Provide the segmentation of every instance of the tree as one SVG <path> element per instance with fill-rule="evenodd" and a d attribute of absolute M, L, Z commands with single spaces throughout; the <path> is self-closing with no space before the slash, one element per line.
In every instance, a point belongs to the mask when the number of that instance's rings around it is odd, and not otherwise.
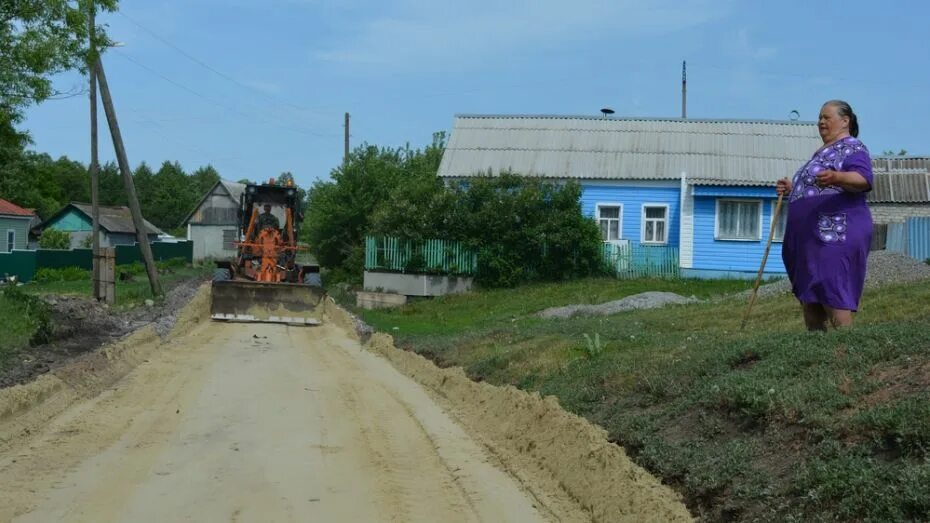
<path fill-rule="evenodd" d="M 195 170 L 190 176 L 191 180 L 192 190 L 200 197 L 207 193 L 220 179 L 220 175 L 212 165 L 206 165 Z"/>
<path fill-rule="evenodd" d="M 158 180 L 156 180 L 155 174 L 144 160 L 132 172 L 133 179 L 141 211 L 144 217 L 162 229 L 163 225 L 155 221 L 155 215 L 157 214 L 156 203 L 157 196 L 161 191 Z"/>
<path fill-rule="evenodd" d="M 30 104 L 41 102 L 57 94 L 52 85 L 51 78 L 54 74 L 75 68 L 85 70 L 89 54 L 87 18 L 92 5 L 97 11 L 111 11 L 116 9 L 118 0 L 16 0 L 0 2 L 0 91 L 0 126 L 8 129 L 20 120 L 23 109 Z M 102 48 L 107 42 L 105 31 L 97 30 L 95 48 Z"/>
<path fill-rule="evenodd" d="M 99 199 L 100 205 L 111 206 L 125 206 L 127 203 L 127 198 L 125 194 L 125 186 L 118 167 L 114 162 L 108 162 L 101 165 L 99 169 L 98 179 Z"/>
<path fill-rule="evenodd" d="M 54 229 L 45 229 L 42 233 L 39 240 L 39 247 L 43 249 L 70 249 L 70 233 Z"/>
<path fill-rule="evenodd" d="M 145 213 L 146 218 L 158 227 L 165 229 L 172 229 L 178 227 L 183 219 L 192 209 L 202 195 L 192 191 L 191 181 L 179 163 L 165 161 L 153 177 L 154 188 L 149 195 L 140 198 L 150 210 Z"/>
<path fill-rule="evenodd" d="M 541 280 L 555 281 L 599 274 L 602 269 L 600 232 L 594 220 L 583 216 L 580 203 L 581 187 L 575 182 L 557 185 L 509 173 L 471 178 L 468 183 L 452 188 L 456 207 L 450 215 L 449 225 L 443 237 L 462 241 L 478 251 L 479 272 L 476 279 L 483 285 L 494 287 L 509 287 L 526 281 Z"/>
<path fill-rule="evenodd" d="M 292 173 L 288 171 L 283 171 L 278 177 L 276 181 L 281 184 L 286 184 L 289 182 L 296 185 L 294 179 L 294 177 Z"/>
<path fill-rule="evenodd" d="M 373 212 L 371 229 L 373 233 L 400 237 L 407 239 L 423 239 L 443 234 L 447 237 L 453 224 L 454 196 L 437 176 L 438 170 L 445 144 L 445 133 L 441 132 L 433 134 L 433 143 L 421 152 L 405 149 L 405 175 L 402 183 L 393 187 L 379 207 Z"/>
<path fill-rule="evenodd" d="M 903 149 L 899 149 L 901 150 L 897 153 L 896 153 L 892 150 L 888 149 L 890 150 L 884 150 L 882 153 L 883 156 L 905 156 L 908 154 L 907 150 Z"/>
<path fill-rule="evenodd" d="M 36 209 L 40 217 L 47 218 L 70 201 L 89 202 L 89 177 L 83 165 L 63 157 L 55 161 L 47 155 L 30 152 L 22 152 L 17 156 L 10 157 L 0 168 L 0 195 L 22 206 Z"/>
<path fill-rule="evenodd" d="M 311 251 L 323 266 L 339 270 L 347 279 L 360 280 L 364 261 L 363 239 L 370 229 L 372 217 L 377 208 L 387 200 L 386 196 L 402 184 L 406 176 L 406 158 L 404 150 L 384 148 L 363 144 L 350 153 L 348 161 L 331 172 L 332 181 L 317 181 L 308 191 L 304 223 L 300 239 L 310 244 Z"/>

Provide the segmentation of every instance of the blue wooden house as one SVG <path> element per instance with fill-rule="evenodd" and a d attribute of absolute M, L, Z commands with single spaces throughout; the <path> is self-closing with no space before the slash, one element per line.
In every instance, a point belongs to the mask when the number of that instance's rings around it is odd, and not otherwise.
<path fill-rule="evenodd" d="M 92 205 L 83 203 L 71 202 L 32 230 L 37 237 L 46 229 L 53 229 L 70 233 L 71 249 L 89 246 L 92 233 Z M 100 235 L 99 242 L 101 247 L 111 247 L 119 245 L 132 245 L 138 242 L 135 228 L 129 208 L 124 206 L 99 206 L 99 215 Z M 145 220 L 150 243 L 155 241 L 165 233 L 149 222 Z"/>
<path fill-rule="evenodd" d="M 598 221 L 604 242 L 673 253 L 681 274 L 687 277 L 754 277 L 761 262 L 775 205 L 775 181 L 793 174 L 822 145 L 814 122 L 640 118 L 611 118 L 566 116 L 459 115 L 456 120 L 438 172 L 441 177 L 452 180 L 508 171 L 558 182 L 576 180 L 582 187 L 582 212 Z M 767 275 L 784 275 L 779 242 L 784 226 L 783 212 L 766 268 Z"/>

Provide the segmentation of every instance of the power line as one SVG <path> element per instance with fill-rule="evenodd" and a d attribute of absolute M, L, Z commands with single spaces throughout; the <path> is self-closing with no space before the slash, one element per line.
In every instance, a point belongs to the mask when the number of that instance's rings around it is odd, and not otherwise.
<path fill-rule="evenodd" d="M 322 133 L 301 128 L 283 125 L 269 118 L 258 116 L 244 112 L 237 108 L 218 101 L 212 98 L 186 86 L 133 58 L 129 55 L 116 49 L 118 56 L 122 57 L 130 62 L 178 88 L 187 92 L 223 109 L 233 112 L 241 116 L 254 120 L 261 120 L 284 129 L 304 134 L 320 137 L 330 137 L 337 136 L 333 133 Z"/>
<path fill-rule="evenodd" d="M 853 79 L 845 77 L 837 76 L 829 72 L 822 74 L 809 74 L 784 71 L 749 69 L 743 69 L 739 63 L 732 66 L 725 66 L 717 64 L 699 64 L 692 69 L 704 68 L 709 69 L 723 71 L 732 73 L 737 72 L 744 72 L 764 76 L 779 78 L 793 78 L 810 81 L 814 81 L 826 79 L 833 83 L 846 83 L 851 85 L 860 84 L 870 84 L 875 86 L 888 87 L 897 87 L 930 88 L 930 84 L 926 83 L 907 81 L 903 83 L 899 80 L 891 82 L 875 78 L 868 77 Z"/>
<path fill-rule="evenodd" d="M 128 21 L 147 33 L 151 36 L 174 50 L 191 61 L 218 76 L 240 87 L 248 90 L 275 102 L 293 108 L 304 111 L 315 112 L 317 109 L 310 108 L 301 106 L 275 96 L 253 86 L 240 81 L 232 76 L 221 71 L 210 65 L 204 61 L 194 56 L 154 31 L 146 27 L 121 11 L 117 12 Z"/>

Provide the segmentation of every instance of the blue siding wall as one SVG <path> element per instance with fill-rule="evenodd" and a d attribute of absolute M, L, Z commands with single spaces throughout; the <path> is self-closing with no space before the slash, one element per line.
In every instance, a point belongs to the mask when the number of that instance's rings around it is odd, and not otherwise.
<path fill-rule="evenodd" d="M 621 186 L 611 186 L 591 184 L 583 184 L 581 201 L 582 211 L 585 216 L 595 217 L 595 208 L 598 203 L 622 203 L 622 238 L 638 244 L 641 240 L 642 208 L 643 203 L 652 203 L 665 204 L 669 205 L 668 241 L 667 246 L 679 247 L 680 219 L 680 188 Z"/>
<path fill-rule="evenodd" d="M 92 224 L 91 220 L 79 212 L 72 208 L 66 213 L 47 225 L 47 228 L 70 232 L 88 231 L 92 231 Z"/>
<path fill-rule="evenodd" d="M 708 270 L 757 273 L 761 262 L 771 225 L 774 198 L 761 198 L 763 203 L 762 214 L 762 238 L 758 241 L 715 240 L 715 218 L 717 197 L 704 196 L 694 198 L 694 245 L 693 268 L 697 270 Z M 775 241 L 772 245 L 766 265 L 765 274 L 784 274 L 785 270 L 781 256 L 781 242 Z M 745 195 L 741 195 L 738 188 L 728 188 L 727 198 L 736 198 L 740 196 L 758 200 L 758 191 L 748 187 Z M 781 213 L 787 212 L 787 205 L 783 204 Z M 775 192 L 768 189 L 768 196 Z"/>

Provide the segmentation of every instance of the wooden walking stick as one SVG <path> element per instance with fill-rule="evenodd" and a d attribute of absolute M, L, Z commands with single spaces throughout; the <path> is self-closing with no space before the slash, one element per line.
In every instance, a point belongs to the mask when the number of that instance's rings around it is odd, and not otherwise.
<path fill-rule="evenodd" d="M 772 218 L 770 233 L 758 273 L 747 309 L 741 324 L 741 330 L 744 329 L 748 320 L 753 306 L 756 299 L 757 293 L 764 270 L 767 259 L 774 236 L 778 218 L 782 206 L 783 198 L 783 194 L 779 194 L 774 212 Z"/>

